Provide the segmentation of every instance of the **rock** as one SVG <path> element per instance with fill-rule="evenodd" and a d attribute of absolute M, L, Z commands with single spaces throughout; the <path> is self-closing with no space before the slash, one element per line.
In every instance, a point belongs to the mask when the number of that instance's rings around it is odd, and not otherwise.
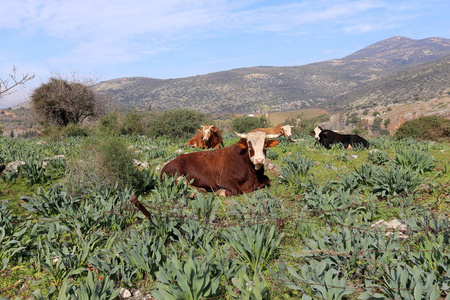
<path fill-rule="evenodd" d="M 380 220 L 370 226 L 373 228 L 379 228 L 383 226 L 383 224 L 386 228 L 386 235 L 384 236 L 388 237 L 392 235 L 397 231 L 399 231 L 399 239 L 406 239 L 410 237 L 404 233 L 407 229 L 406 223 L 404 221 L 396 219 L 394 219 L 389 222 L 388 222 L 384 220 Z"/>
<path fill-rule="evenodd" d="M 13 161 L 15 162 L 11 162 L 6 165 L 5 171 L 13 171 L 17 172 L 18 171 L 18 167 L 19 165 L 23 165 L 27 164 L 23 161 Z"/>
<path fill-rule="evenodd" d="M 130 291 L 128 289 L 122 288 L 121 287 L 120 293 L 121 294 L 119 294 L 122 299 L 126 299 L 131 297 L 132 296 Z"/>

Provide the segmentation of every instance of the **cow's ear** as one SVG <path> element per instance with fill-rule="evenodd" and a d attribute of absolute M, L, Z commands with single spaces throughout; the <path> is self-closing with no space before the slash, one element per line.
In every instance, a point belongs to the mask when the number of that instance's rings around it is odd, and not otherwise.
<path fill-rule="evenodd" d="M 247 148 L 247 143 L 245 139 L 240 139 L 242 140 L 239 140 L 237 144 L 240 148 L 245 149 Z"/>
<path fill-rule="evenodd" d="M 197 130 L 198 132 L 202 132 L 202 128 L 198 128 Z"/>
<path fill-rule="evenodd" d="M 267 143 L 267 147 L 272 147 L 278 145 L 280 142 L 277 140 L 269 140 Z"/>
<path fill-rule="evenodd" d="M 328 131 L 323 131 L 322 134 L 327 135 L 328 133 Z"/>

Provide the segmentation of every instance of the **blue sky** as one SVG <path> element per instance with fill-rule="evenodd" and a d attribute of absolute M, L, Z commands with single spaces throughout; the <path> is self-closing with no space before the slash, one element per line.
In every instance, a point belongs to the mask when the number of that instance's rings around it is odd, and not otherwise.
<path fill-rule="evenodd" d="M 433 37 L 450 38 L 450 0 L 353 0 L 333 1 L 311 0 L 304 1 L 270 0 L 126 0 L 0 0 L 0 78 L 6 80 L 15 65 L 18 75 L 27 73 L 34 74 L 35 78 L 19 88 L 12 94 L 0 99 L 0 109 L 27 101 L 33 90 L 54 75 L 67 79 L 103 81 L 116 78 L 140 76 L 163 79 L 185 77 L 244 67 L 261 66 L 294 66 L 343 57 L 369 45 L 393 36 L 403 36 L 414 39 Z"/>

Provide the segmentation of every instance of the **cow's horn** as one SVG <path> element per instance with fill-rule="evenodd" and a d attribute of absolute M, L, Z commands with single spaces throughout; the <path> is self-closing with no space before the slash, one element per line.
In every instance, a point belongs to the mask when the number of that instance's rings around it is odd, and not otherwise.
<path fill-rule="evenodd" d="M 247 136 L 248 135 L 244 134 L 238 133 L 233 129 L 232 128 L 233 133 L 237 136 L 241 138 L 245 138 L 246 140 Z"/>

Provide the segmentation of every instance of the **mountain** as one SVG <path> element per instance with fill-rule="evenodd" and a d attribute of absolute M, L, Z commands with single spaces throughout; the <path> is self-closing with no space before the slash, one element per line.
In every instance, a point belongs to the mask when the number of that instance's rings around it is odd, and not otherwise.
<path fill-rule="evenodd" d="M 375 101 L 386 103 L 414 101 L 418 99 L 428 99 L 448 95 L 450 87 L 449 78 L 450 39 L 441 38 L 431 38 L 415 40 L 404 37 L 393 37 L 371 45 L 343 58 L 299 66 L 283 67 L 262 66 L 236 69 L 189 77 L 165 80 L 141 77 L 122 78 L 101 82 L 95 87 L 100 93 L 109 95 L 113 106 L 119 107 L 158 110 L 178 108 L 188 108 L 208 113 L 256 113 L 268 108 L 272 111 L 282 111 L 318 107 L 331 111 L 339 111 L 349 107 L 360 107 L 369 105 Z"/>

